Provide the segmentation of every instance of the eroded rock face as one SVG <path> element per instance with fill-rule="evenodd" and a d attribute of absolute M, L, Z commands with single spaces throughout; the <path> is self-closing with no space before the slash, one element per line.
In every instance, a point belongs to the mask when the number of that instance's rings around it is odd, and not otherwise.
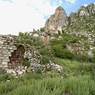
<path fill-rule="evenodd" d="M 90 14 L 95 14 L 95 4 L 93 3 L 87 6 L 87 7 Z"/>
<path fill-rule="evenodd" d="M 87 8 L 84 6 L 83 5 L 79 11 L 79 16 L 89 16 L 90 15 Z"/>
<path fill-rule="evenodd" d="M 55 11 L 55 14 L 50 17 L 46 22 L 45 26 L 45 30 L 48 32 L 54 33 L 58 33 L 58 30 L 61 30 L 62 27 L 67 24 L 67 16 L 64 10 L 60 5 Z"/>
<path fill-rule="evenodd" d="M 86 16 L 95 15 L 95 4 L 91 3 L 93 4 L 90 4 L 86 6 L 82 6 L 79 11 L 79 16 Z"/>

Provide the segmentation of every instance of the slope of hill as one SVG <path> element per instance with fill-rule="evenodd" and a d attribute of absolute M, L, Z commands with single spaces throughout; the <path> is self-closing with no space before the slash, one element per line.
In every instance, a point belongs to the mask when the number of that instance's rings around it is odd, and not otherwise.
<path fill-rule="evenodd" d="M 63 56 L 65 52 L 67 49 L 71 54 L 72 52 L 71 57 L 72 55 L 77 56 L 79 56 L 77 57 L 81 60 L 82 58 L 86 60 L 89 61 L 94 61 L 93 58 L 95 58 L 95 4 L 91 4 L 87 6 L 85 6 L 87 7 L 83 6 L 75 13 L 71 13 L 69 17 L 68 18 L 68 25 L 64 26 L 63 25 L 62 31 L 59 30 L 58 38 L 54 38 L 58 41 L 57 43 L 56 41 L 54 48 L 55 46 L 54 50 L 62 54 L 62 50 L 63 52 Z M 59 41 L 59 44 L 61 44 L 61 48 L 59 45 L 60 49 L 57 49 L 59 47 L 56 47 L 58 43 Z M 54 42 L 53 40 L 53 44 L 54 46 Z M 62 49 L 61 53 L 60 50 L 61 49 Z M 62 55 L 58 54 L 61 56 L 62 58 Z M 64 47 L 62 46 L 65 46 L 65 48 Z M 63 50 L 65 49 L 65 51 Z M 79 58 L 80 56 L 81 58 Z"/>

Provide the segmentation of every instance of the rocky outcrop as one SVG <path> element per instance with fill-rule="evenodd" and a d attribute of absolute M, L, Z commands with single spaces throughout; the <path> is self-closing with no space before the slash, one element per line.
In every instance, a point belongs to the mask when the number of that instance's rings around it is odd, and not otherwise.
<path fill-rule="evenodd" d="M 79 16 L 89 16 L 95 14 L 95 4 L 91 3 L 93 4 L 86 5 L 85 7 L 85 5 L 81 7 L 79 11 L 78 12 Z"/>
<path fill-rule="evenodd" d="M 57 73 L 62 73 L 63 71 L 63 67 L 57 64 L 51 62 L 45 65 L 41 64 L 31 64 L 31 68 L 30 68 L 32 72 L 42 73 L 43 72 L 49 71 L 53 71 Z"/>
<path fill-rule="evenodd" d="M 67 16 L 64 10 L 60 5 L 55 11 L 55 14 L 53 15 L 46 21 L 45 28 L 46 31 L 52 33 L 58 33 L 58 30 L 62 30 L 60 29 L 67 24 Z"/>
<path fill-rule="evenodd" d="M 77 41 L 73 43 L 69 43 L 67 46 L 68 49 L 74 53 L 81 56 L 85 56 L 89 57 L 90 55 L 90 58 L 93 57 L 92 54 L 93 56 L 92 51 L 94 50 L 95 46 L 95 4 L 88 4 L 90 5 L 85 5 L 81 7 L 80 8 L 77 12 L 73 13 L 72 12 L 68 18 L 69 23 L 68 26 L 64 27 L 63 28 L 64 34 L 66 33 L 67 35 L 72 36 L 80 39 L 77 40 L 79 41 Z"/>
<path fill-rule="evenodd" d="M 82 6 L 79 11 L 79 16 L 89 16 L 90 15 L 87 8 L 84 6 Z"/>

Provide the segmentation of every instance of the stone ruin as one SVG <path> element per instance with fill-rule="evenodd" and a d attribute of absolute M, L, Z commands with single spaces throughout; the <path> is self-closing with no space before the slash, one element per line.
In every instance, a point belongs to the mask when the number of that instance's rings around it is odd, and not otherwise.
<path fill-rule="evenodd" d="M 21 74 L 26 71 L 24 70 L 27 68 L 23 68 L 21 64 L 23 59 L 26 58 L 28 58 L 29 59 L 31 63 L 33 68 L 37 67 L 41 66 L 43 67 L 42 65 L 38 65 L 40 64 L 41 56 L 37 50 L 31 46 L 27 45 L 28 46 L 21 44 L 18 45 L 16 42 L 16 36 L 10 35 L 0 35 L 0 68 L 1 68 L 5 69 L 8 73 L 12 73 L 16 75 L 16 74 L 20 73 Z M 30 33 L 32 37 L 40 37 L 42 41 L 46 44 L 48 44 L 49 40 L 52 39 L 53 39 L 53 34 L 58 34 L 58 30 L 62 29 L 63 26 L 67 25 L 68 21 L 67 23 L 67 16 L 63 8 L 62 7 L 58 7 L 55 12 L 55 14 L 50 17 L 46 22 L 45 27 L 44 26 L 45 31 L 44 33 L 32 32 L 32 34 Z M 60 65 L 59 67 L 55 64 L 51 63 L 50 63 L 46 66 L 51 68 L 53 69 L 58 67 L 59 69 Z"/>
<path fill-rule="evenodd" d="M 7 68 L 8 66 L 9 61 L 10 63 L 10 57 L 13 51 L 14 52 L 17 48 L 14 44 L 15 42 L 14 38 L 15 40 L 15 36 L 14 36 L 7 35 L 9 36 L 4 35 L 6 36 L 2 35 L 0 37 L 0 67 Z"/>
<path fill-rule="evenodd" d="M 49 70 L 51 70 L 55 71 L 60 72 L 62 71 L 62 67 L 58 65 L 51 62 L 45 65 L 39 64 L 41 63 L 41 59 L 42 57 L 37 50 L 34 50 L 36 49 L 32 46 L 27 45 L 19 44 L 16 43 L 16 36 L 8 35 L 0 35 L 0 69 L 3 69 L 8 73 L 16 76 L 21 75 L 28 71 L 28 70 L 34 72 L 38 72 L 40 70 L 41 72 Z M 30 63 L 30 67 L 28 69 L 27 66 L 23 66 L 22 63 L 22 62 L 24 58 L 25 58 L 29 59 Z"/>
<path fill-rule="evenodd" d="M 2 68 L 8 72 L 9 73 L 14 73 L 14 74 L 18 71 L 16 70 L 20 70 L 20 74 L 21 73 L 22 73 L 21 71 L 24 71 L 25 73 L 25 70 L 22 70 L 26 68 L 22 67 L 22 63 L 21 65 L 23 59 L 26 58 L 28 58 L 29 59 L 31 63 L 35 63 L 36 64 L 40 63 L 40 56 L 38 52 L 32 47 L 31 48 L 28 44 L 27 46 L 25 45 L 21 45 L 20 43 L 20 45 L 16 43 L 16 36 L 8 35 L 0 35 L 0 68 Z"/>

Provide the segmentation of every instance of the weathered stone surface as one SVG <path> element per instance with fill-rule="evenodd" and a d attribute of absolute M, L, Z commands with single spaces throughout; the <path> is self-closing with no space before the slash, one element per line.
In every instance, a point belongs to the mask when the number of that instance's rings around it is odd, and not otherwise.
<path fill-rule="evenodd" d="M 64 10 L 60 5 L 56 10 L 54 15 L 51 16 L 46 22 L 45 26 L 45 30 L 48 32 L 54 33 L 58 33 L 58 30 L 61 30 L 62 27 L 67 24 L 67 16 Z"/>
<path fill-rule="evenodd" d="M 9 56 L 12 54 L 10 53 L 16 49 L 16 46 L 14 45 L 15 41 L 14 43 L 15 39 L 16 36 L 6 35 L 0 35 L 0 67 L 6 68 L 7 66 L 8 68 Z"/>
<path fill-rule="evenodd" d="M 31 70 L 34 72 L 40 73 L 43 72 L 44 68 L 44 65 L 38 64 L 34 64 L 36 63 L 32 64 L 31 65 Z"/>
<path fill-rule="evenodd" d="M 23 74 L 27 71 L 27 67 L 21 66 L 19 66 L 14 69 L 6 69 L 7 73 L 10 74 L 14 75 L 15 76 L 19 76 Z"/>
<path fill-rule="evenodd" d="M 80 10 L 79 11 L 79 16 L 89 16 L 89 13 L 86 7 L 82 6 Z"/>
<path fill-rule="evenodd" d="M 63 72 L 63 67 L 60 65 L 56 64 L 51 61 L 47 64 L 46 65 L 45 67 L 47 72 L 47 70 L 52 71 L 59 73 Z"/>
<path fill-rule="evenodd" d="M 24 58 L 28 58 L 30 60 L 31 64 L 39 64 L 40 62 L 40 56 L 39 52 L 32 47 L 33 46 L 25 45 L 17 45 L 16 41 L 15 43 L 15 39 L 16 37 L 15 36 L 7 35 L 0 35 L 0 68 L 2 68 L 6 70 L 8 74 L 9 73 L 15 75 L 20 75 L 26 72 L 26 70 L 25 66 L 22 66 L 22 61 Z"/>
<path fill-rule="evenodd" d="M 89 16 L 95 14 L 95 4 L 93 3 L 88 5 L 85 6 L 85 5 L 80 8 L 79 12 L 79 16 Z"/>
<path fill-rule="evenodd" d="M 28 58 L 30 60 L 31 64 L 39 64 L 40 62 L 40 57 L 41 57 L 38 51 L 33 48 L 28 46 L 29 47 L 25 49 L 24 58 Z"/>
<path fill-rule="evenodd" d="M 63 67 L 57 64 L 50 62 L 50 63 L 45 65 L 41 64 L 31 64 L 31 70 L 34 72 L 40 72 L 53 71 L 59 73 L 63 72 Z"/>

